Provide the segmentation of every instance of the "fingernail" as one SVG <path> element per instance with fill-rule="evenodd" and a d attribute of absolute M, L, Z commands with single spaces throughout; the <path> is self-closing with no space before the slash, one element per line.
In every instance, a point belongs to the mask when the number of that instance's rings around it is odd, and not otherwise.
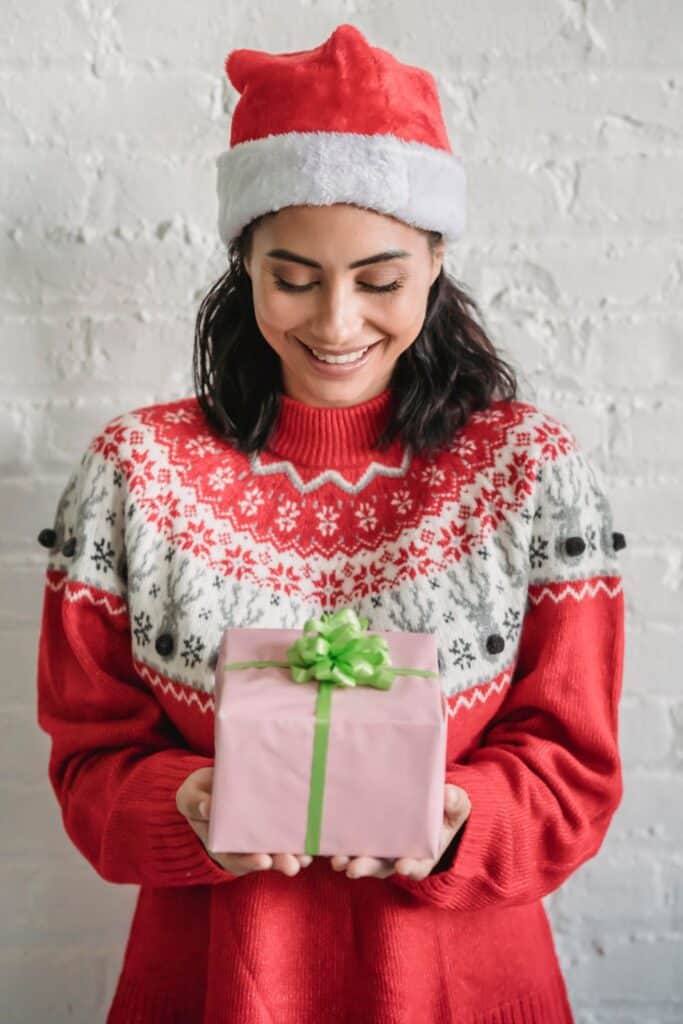
<path fill-rule="evenodd" d="M 199 814 L 204 818 L 208 818 L 208 804 L 205 800 L 199 804 Z"/>

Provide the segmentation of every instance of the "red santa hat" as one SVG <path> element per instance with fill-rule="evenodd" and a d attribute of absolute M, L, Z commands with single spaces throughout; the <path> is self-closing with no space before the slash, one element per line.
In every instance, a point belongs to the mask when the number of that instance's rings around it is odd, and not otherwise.
<path fill-rule="evenodd" d="M 231 50 L 225 61 L 226 75 L 240 95 L 231 122 L 230 148 L 217 157 L 218 233 L 226 246 L 254 217 L 291 205 L 321 205 L 349 203 L 393 216 L 421 229 L 441 231 L 447 243 L 462 236 L 465 224 L 465 176 L 461 158 L 451 151 L 435 81 L 429 71 L 400 62 L 386 50 L 372 46 L 354 25 L 342 24 L 317 48 L 278 55 L 250 49 Z"/>

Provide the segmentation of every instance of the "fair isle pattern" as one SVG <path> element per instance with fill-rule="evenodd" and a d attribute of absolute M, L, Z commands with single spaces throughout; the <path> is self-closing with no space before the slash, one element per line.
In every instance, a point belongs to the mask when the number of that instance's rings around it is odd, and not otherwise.
<path fill-rule="evenodd" d="M 136 662 L 136 668 L 141 676 L 166 696 L 171 694 L 174 699 L 189 706 L 195 704 L 203 714 L 214 711 L 215 707 L 214 697 L 210 696 L 203 700 L 198 693 L 183 686 L 176 685 L 171 681 L 151 670 L 143 663 Z M 502 694 L 511 681 L 511 673 L 507 670 L 499 678 L 492 680 L 486 686 L 475 686 L 469 691 L 447 702 L 447 710 L 449 719 L 455 717 L 462 708 L 470 710 L 477 704 L 481 705 L 485 704 L 489 697 Z"/>
<path fill-rule="evenodd" d="M 448 715 L 452 718 L 462 709 L 471 710 L 475 706 L 485 704 L 491 696 L 501 695 L 512 680 L 512 675 L 511 671 L 505 671 L 497 678 L 482 686 L 475 686 L 463 693 L 448 701 Z"/>
<path fill-rule="evenodd" d="M 272 471 L 267 481 L 252 475 L 248 458 L 208 432 L 197 402 L 191 399 L 129 414 L 106 428 L 94 448 L 109 458 L 116 450 L 131 493 L 137 494 L 150 522 L 157 522 L 161 533 L 189 546 L 188 533 L 192 533 L 194 549 L 205 552 L 215 567 L 221 568 L 220 548 L 226 543 L 215 536 L 217 524 L 260 545 L 268 544 L 272 560 L 278 551 L 290 551 L 299 559 L 319 554 L 329 559 L 343 551 L 350 560 L 421 526 L 428 537 L 428 555 L 434 567 L 457 556 L 456 549 L 466 553 L 531 495 L 539 461 L 567 453 L 576 443 L 548 417 L 538 415 L 535 423 L 528 422 L 528 407 L 521 403 L 495 403 L 486 411 L 473 414 L 466 430 L 450 450 L 431 460 L 414 456 L 398 484 L 375 471 L 366 481 L 361 500 L 349 501 L 333 480 L 316 471 L 290 466 L 289 473 L 279 458 L 264 452 L 259 465 Z M 160 465 L 167 467 L 175 476 L 156 480 L 161 487 L 152 488 Z M 173 522 L 179 514 L 188 520 L 185 534 Z M 457 524 L 457 531 L 444 528 L 444 520 Z M 310 490 L 311 480 L 320 478 L 315 491 Z M 197 474 L 197 460 L 202 460 L 203 473 Z M 359 481 L 351 480 L 354 495 Z M 254 582 L 267 582 L 254 575 Z"/>
<path fill-rule="evenodd" d="M 215 705 L 214 697 L 210 696 L 203 700 L 198 693 L 184 685 L 177 685 L 152 670 L 142 662 L 135 662 L 138 674 L 165 695 L 171 695 L 177 701 L 191 706 L 195 704 L 203 714 L 214 711 Z M 484 704 L 490 696 L 502 693 L 511 680 L 511 673 L 507 671 L 484 686 L 475 686 L 469 691 L 448 702 L 447 708 L 449 717 L 453 718 L 462 707 L 469 710 L 477 704 Z M 95 605 L 104 605 L 111 614 L 125 614 L 127 610 L 125 604 L 120 604 L 114 608 L 105 595 L 103 599 L 99 597 L 86 585 L 67 590 L 66 598 L 71 602 L 85 600 Z M 67 580 L 67 576 L 62 576 L 56 580 L 47 580 L 53 590 L 60 590 Z M 620 588 L 618 586 L 608 592 L 613 597 Z M 550 592 L 550 588 L 544 588 L 543 594 Z M 593 588 L 591 592 L 595 593 L 598 588 Z"/>
<path fill-rule="evenodd" d="M 556 605 L 570 596 L 577 601 L 581 601 L 589 597 L 593 598 L 601 591 L 605 592 L 609 598 L 614 598 L 623 589 L 621 577 L 613 580 L 599 578 L 595 580 L 577 581 L 567 581 L 566 583 L 551 585 L 530 586 L 528 592 L 528 601 L 536 606 L 544 599 L 551 599 Z"/>
<path fill-rule="evenodd" d="M 285 474 L 299 494 L 307 494 L 329 483 L 348 494 L 357 494 L 362 492 L 376 476 L 401 477 L 406 475 L 411 459 L 410 452 L 406 450 L 400 466 L 394 467 L 372 462 L 359 479 L 354 484 L 336 470 L 325 470 L 306 482 L 291 462 L 278 460 L 270 464 L 264 464 L 260 455 L 255 453 L 250 459 L 251 473 L 256 477 L 277 474 Z"/>
<path fill-rule="evenodd" d="M 112 617 L 120 615 L 127 616 L 128 610 L 126 602 L 119 597 L 114 596 L 102 591 L 95 591 L 87 584 L 74 584 L 66 573 L 47 570 L 45 581 L 46 587 L 55 592 L 65 591 L 64 598 L 71 603 L 84 600 L 96 606 L 103 606 Z"/>
<path fill-rule="evenodd" d="M 556 604 L 570 596 L 579 601 L 587 596 L 594 597 L 601 589 L 611 597 L 615 597 L 622 589 L 621 579 L 616 580 L 614 586 L 609 586 L 607 582 L 600 579 L 577 585 L 571 582 L 556 588 L 544 585 L 537 594 L 531 587 L 528 595 L 531 602 L 537 605 L 544 598 L 551 598 Z M 202 714 L 214 711 L 215 703 L 212 695 L 203 700 L 198 693 L 184 685 L 177 685 L 152 670 L 142 662 L 135 662 L 136 669 L 141 677 L 166 696 L 170 695 L 177 701 L 191 706 L 196 705 Z M 512 674 L 506 670 L 499 678 L 491 680 L 487 685 L 474 687 L 449 702 L 447 706 L 449 718 L 453 718 L 462 709 L 470 710 L 478 704 L 482 705 L 493 695 L 501 695 L 511 680 Z M 86 600 L 96 605 L 104 605 L 112 615 L 126 614 L 127 608 L 122 602 L 115 606 L 108 600 L 108 596 L 99 597 L 87 585 L 67 589 L 66 597 L 70 601 Z M 48 579 L 48 585 L 54 590 L 62 589 L 68 578 L 62 575 L 55 579 Z"/>
<path fill-rule="evenodd" d="M 49 565 L 52 581 L 67 573 L 72 597 L 83 587 L 109 597 L 110 611 L 128 608 L 134 660 L 150 674 L 206 695 L 212 693 L 220 639 L 226 626 L 300 628 L 309 616 L 347 604 L 369 619 L 370 629 L 433 632 L 437 634 L 443 690 L 447 697 L 491 691 L 491 682 L 513 673 L 526 605 L 539 593 L 558 594 L 557 584 L 569 585 L 575 599 L 596 599 L 586 582 L 609 578 L 609 595 L 615 595 L 619 573 L 610 508 L 602 482 L 566 427 L 528 403 L 501 402 L 473 415 L 451 449 L 430 460 L 414 456 L 398 480 L 374 472 L 362 491 L 349 490 L 312 467 L 286 467 L 273 453 L 264 453 L 263 464 L 273 470 L 266 480 L 254 476 L 248 458 L 206 432 L 194 398 L 126 413 L 107 424 L 85 452 L 61 496 L 55 526 L 57 540 Z M 339 471 L 355 487 L 368 467 Z M 307 484 L 317 477 L 320 482 L 309 494 L 297 490 L 297 476 Z"/>
<path fill-rule="evenodd" d="M 127 617 L 128 613 L 127 605 L 119 598 L 114 598 L 109 595 L 101 593 L 97 594 L 87 585 L 74 585 L 69 582 L 65 589 L 65 599 L 71 603 L 83 600 L 86 600 L 96 606 L 103 606 L 111 616 L 122 616 Z M 52 589 L 59 589 L 55 587 Z"/>
<path fill-rule="evenodd" d="M 190 706 L 195 705 L 203 715 L 214 711 L 215 703 L 213 696 L 208 696 L 204 698 L 197 692 L 184 685 L 177 684 L 153 671 L 146 664 L 139 662 L 135 662 L 136 669 L 142 678 L 147 680 L 151 685 L 165 695 L 171 695 L 176 702 Z"/>

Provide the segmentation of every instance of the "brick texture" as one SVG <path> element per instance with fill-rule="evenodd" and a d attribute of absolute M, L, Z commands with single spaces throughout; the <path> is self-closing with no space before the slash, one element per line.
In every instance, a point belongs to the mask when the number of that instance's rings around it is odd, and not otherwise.
<path fill-rule="evenodd" d="M 434 71 L 452 141 L 465 159 L 469 188 L 468 233 L 447 256 L 447 266 L 478 300 L 498 348 L 518 367 L 523 396 L 565 420 L 604 470 L 627 549 L 622 553 L 628 626 L 621 732 L 625 771 L 625 798 L 600 853 L 546 901 L 574 1009 L 579 1024 L 672 1024 L 683 1019 L 683 707 L 678 659 L 683 641 L 683 446 L 683 295 L 682 4 L 677 0 L 482 0 L 477 4 L 432 0 L 428 8 L 405 0 L 383 3 L 254 0 L 88 3 L 6 0 L 0 49 L 0 130 L 8 172 L 0 182 L 3 231 L 0 249 L 0 618 L 4 675 L 0 704 L 0 747 L 5 773 L 0 869 L 5 892 L 0 964 L 6 980 L 2 1019 L 15 1024 L 103 1021 L 116 980 L 136 891 L 100 881 L 65 837 L 47 777 L 47 741 L 35 725 L 35 664 L 44 554 L 34 538 L 51 521 L 65 475 L 96 428 L 124 409 L 189 394 L 193 320 L 200 298 L 225 267 L 216 231 L 215 156 L 226 146 L 234 95 L 223 76 L 223 58 L 236 45 L 284 52 L 316 45 L 341 21 L 353 21 L 373 43 Z"/>

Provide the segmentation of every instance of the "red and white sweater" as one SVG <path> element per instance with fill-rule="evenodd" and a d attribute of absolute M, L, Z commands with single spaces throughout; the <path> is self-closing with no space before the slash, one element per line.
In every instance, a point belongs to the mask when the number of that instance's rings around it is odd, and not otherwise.
<path fill-rule="evenodd" d="M 384 453 L 371 447 L 389 411 L 390 392 L 349 408 L 316 408 L 283 395 L 277 428 L 266 451 L 247 457 L 210 433 L 194 397 L 140 409 L 111 420 L 90 443 L 61 496 L 54 525 L 40 539 L 49 548 L 38 666 L 38 721 L 52 739 L 49 773 L 70 839 L 104 880 L 141 887 L 108 1024 L 343 1024 L 566 1024 L 573 1019 L 542 899 L 598 852 L 623 793 L 617 726 L 624 644 L 624 604 L 618 552 L 622 545 L 600 475 L 568 428 L 530 403 L 500 400 L 474 415 L 447 450 L 433 458 L 417 457 L 397 442 Z M 274 870 L 236 877 L 217 866 L 175 806 L 175 791 L 190 772 L 213 763 L 214 668 L 225 626 L 301 628 L 307 617 L 348 604 L 369 619 L 369 628 L 435 632 L 449 716 L 447 780 L 467 790 L 472 812 L 456 842 L 430 875 L 419 883 L 403 877 L 348 879 L 321 856 L 292 879 Z"/>

